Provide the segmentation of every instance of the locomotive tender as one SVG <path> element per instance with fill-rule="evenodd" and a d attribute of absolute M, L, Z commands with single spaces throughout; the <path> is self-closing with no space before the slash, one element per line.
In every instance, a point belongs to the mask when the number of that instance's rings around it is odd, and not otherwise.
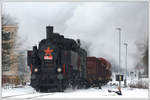
<path fill-rule="evenodd" d="M 103 76 L 103 78 L 92 78 L 94 79 L 89 78 L 90 73 L 87 73 L 87 71 L 91 72 L 87 69 L 87 51 L 80 47 L 80 40 L 77 40 L 77 43 L 76 41 L 72 39 L 64 38 L 64 36 L 53 32 L 53 26 L 47 26 L 46 29 L 46 39 L 44 39 L 39 42 L 39 46 L 33 46 L 33 50 L 28 50 L 27 55 L 27 63 L 31 70 L 31 85 L 36 91 L 45 92 L 59 92 L 63 91 L 68 87 L 72 87 L 72 88 L 76 87 L 81 88 L 87 88 L 93 86 L 97 86 L 101 87 L 101 85 L 107 83 L 110 79 L 111 74 L 107 75 L 108 77 Z M 99 60 L 98 60 L 101 65 L 104 64 Z M 99 63 L 99 67 L 101 67 L 100 65 Z"/>

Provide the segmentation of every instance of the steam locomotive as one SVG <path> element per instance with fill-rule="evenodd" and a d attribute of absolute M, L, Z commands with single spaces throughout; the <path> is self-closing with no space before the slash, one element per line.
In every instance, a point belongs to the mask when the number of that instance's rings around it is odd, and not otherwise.
<path fill-rule="evenodd" d="M 53 26 L 47 26 L 46 29 L 46 39 L 44 39 L 39 42 L 39 46 L 33 46 L 33 50 L 28 50 L 27 53 L 27 63 L 31 70 L 31 84 L 30 84 L 36 91 L 45 92 L 61 92 L 63 91 L 68 87 L 76 88 L 74 87 L 83 88 L 87 88 L 93 86 L 97 86 L 101 87 L 101 85 L 105 84 L 110 80 L 111 74 L 109 69 L 108 68 L 109 75 L 107 74 L 108 78 L 104 77 L 107 75 L 102 75 L 97 72 L 95 74 L 91 74 L 89 69 L 91 66 L 87 67 L 87 59 L 88 59 L 86 50 L 80 47 L 81 44 L 79 39 L 76 41 L 72 39 L 66 38 L 62 35 L 53 32 Z M 108 65 L 103 63 L 100 59 L 96 58 L 98 63 L 95 68 L 103 68 L 105 64 L 106 65 L 104 69 L 102 70 L 105 70 Z M 90 59 L 89 62 L 91 61 Z"/>

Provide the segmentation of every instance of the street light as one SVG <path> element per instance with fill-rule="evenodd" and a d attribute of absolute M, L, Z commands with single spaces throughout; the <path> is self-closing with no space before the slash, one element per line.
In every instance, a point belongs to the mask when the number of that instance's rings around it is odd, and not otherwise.
<path fill-rule="evenodd" d="M 125 47 L 126 47 L 126 51 L 125 62 L 126 70 L 125 83 L 125 87 L 127 87 L 127 48 L 128 44 L 126 43 L 124 43 Z"/>
<path fill-rule="evenodd" d="M 121 28 L 117 28 L 115 29 L 119 31 L 119 67 L 121 67 Z M 118 71 L 119 73 L 119 69 L 118 67 Z"/>
<path fill-rule="evenodd" d="M 121 28 L 117 28 L 115 29 L 119 31 L 119 66 L 120 68 L 121 69 Z M 119 88 L 121 88 L 121 81 L 119 79 Z M 119 71 L 122 71 L 120 70 L 119 69 L 118 67 L 118 70 Z M 120 74 L 121 74 L 121 73 L 120 72 Z"/>

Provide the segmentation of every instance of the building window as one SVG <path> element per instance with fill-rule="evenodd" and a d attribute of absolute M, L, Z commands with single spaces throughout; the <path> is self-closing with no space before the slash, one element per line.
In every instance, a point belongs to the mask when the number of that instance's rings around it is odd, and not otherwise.
<path fill-rule="evenodd" d="M 11 39 L 10 32 L 4 32 L 3 30 L 2 35 L 2 40 L 7 41 Z"/>
<path fill-rule="evenodd" d="M 10 67 L 10 56 L 8 55 L 3 55 L 2 58 L 2 71 L 9 71 Z"/>

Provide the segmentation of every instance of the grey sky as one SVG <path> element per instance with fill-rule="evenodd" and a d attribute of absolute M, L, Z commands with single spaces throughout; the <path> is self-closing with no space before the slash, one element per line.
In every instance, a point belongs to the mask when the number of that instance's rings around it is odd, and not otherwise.
<path fill-rule="evenodd" d="M 112 59 L 118 62 L 118 32 L 115 28 L 119 27 L 123 30 L 121 31 L 122 35 L 122 67 L 124 67 L 125 46 L 123 45 L 124 41 L 128 43 L 128 67 L 133 68 L 142 57 L 141 52 L 137 47 L 136 42 L 142 44 L 146 44 L 148 35 L 148 3 L 146 2 L 92 2 L 69 2 L 39 2 L 41 3 L 36 2 L 30 3 L 21 2 L 19 3 L 3 3 L 3 13 L 8 14 L 16 18 L 19 23 L 19 28 L 18 32 L 20 37 L 27 39 L 23 46 L 31 48 L 34 45 L 38 43 L 41 39 L 45 38 L 46 34 L 45 27 L 47 25 L 54 25 L 54 31 L 64 35 L 66 37 L 74 38 L 75 39 L 79 38 L 85 42 L 85 44 L 88 44 L 91 56 L 102 57 L 110 60 Z"/>

